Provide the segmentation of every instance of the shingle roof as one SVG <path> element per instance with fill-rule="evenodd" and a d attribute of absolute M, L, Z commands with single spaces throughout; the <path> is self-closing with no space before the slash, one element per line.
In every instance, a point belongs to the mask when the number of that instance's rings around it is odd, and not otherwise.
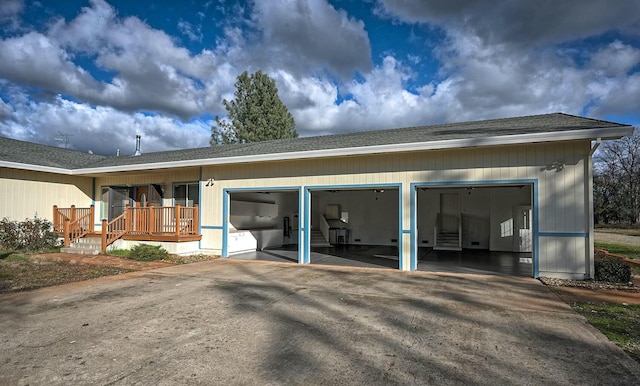
<path fill-rule="evenodd" d="M 230 145 L 141 154 L 141 156 L 131 156 L 109 157 L 90 166 L 93 167 L 102 167 L 217 158 L 298 152 L 317 150 L 338 149 L 383 145 L 450 140 L 468 138 L 477 138 L 524 134 L 530 134 L 600 128 L 627 127 L 627 125 L 558 113 L 550 114 L 468 122 L 360 132 L 322 136 L 277 140 L 244 144 Z"/>
<path fill-rule="evenodd" d="M 0 161 L 4 161 L 56 168 L 71 169 L 83 167 L 89 164 L 105 159 L 106 157 L 87 153 L 28 142 L 2 137 L 0 137 Z"/>
<path fill-rule="evenodd" d="M 148 153 L 137 156 L 117 156 L 106 157 L 13 140 L 0 137 L 0 160 L 66 168 L 70 169 L 112 167 L 169 162 L 227 158 L 323 150 L 358 148 L 370 146 L 419 143 L 463 139 L 483 138 L 529 134 L 539 134 L 603 128 L 624 128 L 628 125 L 558 113 L 549 114 L 469 122 L 443 124 L 332 135 L 270 141 Z"/>

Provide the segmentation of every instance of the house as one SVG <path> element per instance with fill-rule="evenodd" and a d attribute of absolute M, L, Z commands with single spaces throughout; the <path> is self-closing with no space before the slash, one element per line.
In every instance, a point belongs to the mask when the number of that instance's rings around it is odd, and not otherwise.
<path fill-rule="evenodd" d="M 240 252 L 289 246 L 300 263 L 310 263 L 312 244 L 384 245 L 395 248 L 398 270 L 418 270 L 420 250 L 478 250 L 499 251 L 530 256 L 532 277 L 545 276 L 579 279 L 592 278 L 594 270 L 593 247 L 592 156 L 602 140 L 617 139 L 633 133 L 632 126 L 558 113 L 541 115 L 313 137 L 122 156 L 105 157 L 0 137 L 0 216 L 18 220 L 36 215 L 51 220 L 70 246 L 100 234 L 101 248 L 126 247 L 142 242 L 161 244 L 173 253 L 211 253 L 227 257 Z"/>

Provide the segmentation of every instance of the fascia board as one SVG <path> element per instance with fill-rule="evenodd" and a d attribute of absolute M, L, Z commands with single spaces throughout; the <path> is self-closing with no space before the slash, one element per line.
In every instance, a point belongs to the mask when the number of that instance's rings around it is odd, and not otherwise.
<path fill-rule="evenodd" d="M 486 137 L 468 138 L 448 140 L 397 144 L 393 144 L 307 151 L 240 156 L 151 163 L 90 168 L 85 168 L 72 170 L 71 174 L 77 175 L 101 173 L 187 167 L 221 165 L 260 162 L 332 157 L 343 156 L 377 154 L 432 150 L 478 147 L 561 141 L 594 139 L 598 138 L 607 139 L 616 139 L 633 133 L 634 128 L 630 126 L 553 132 Z"/>
<path fill-rule="evenodd" d="M 51 167 L 46 166 L 29 164 L 6 161 L 0 161 L 0 167 L 3 167 L 16 169 L 33 171 L 42 172 L 47 172 L 52 173 L 69 175 L 74 174 L 70 169 Z"/>

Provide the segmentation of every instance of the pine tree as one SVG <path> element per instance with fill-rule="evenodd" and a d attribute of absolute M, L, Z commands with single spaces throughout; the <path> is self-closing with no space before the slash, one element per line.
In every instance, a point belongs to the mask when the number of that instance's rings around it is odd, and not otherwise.
<path fill-rule="evenodd" d="M 246 71 L 239 75 L 235 84 L 236 90 L 234 94 L 235 99 L 230 101 L 222 100 L 228 114 L 228 119 L 223 119 L 216 115 L 216 126 L 212 127 L 211 146 L 223 144 L 256 142 L 275 139 L 292 138 L 298 138 L 294 119 L 278 96 L 278 90 L 274 80 L 260 70 L 250 75 Z"/>

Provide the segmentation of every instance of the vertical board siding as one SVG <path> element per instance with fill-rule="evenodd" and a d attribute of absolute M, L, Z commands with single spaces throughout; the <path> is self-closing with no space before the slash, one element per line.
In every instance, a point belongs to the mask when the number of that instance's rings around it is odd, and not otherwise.
<path fill-rule="evenodd" d="M 12 220 L 22 220 L 36 216 L 52 221 L 53 206 L 66 207 L 73 205 L 80 207 L 89 207 L 92 203 L 92 178 L 60 175 L 49 173 L 19 170 L 15 169 L 0 168 L 0 218 L 6 217 Z"/>
<path fill-rule="evenodd" d="M 483 148 L 429 151 L 387 155 L 368 155 L 327 159 L 302 160 L 233 165 L 203 167 L 203 180 L 215 178 L 215 186 L 203 188 L 202 205 L 202 225 L 221 227 L 223 222 L 222 215 L 222 192 L 224 188 L 275 188 L 284 186 L 369 185 L 393 183 L 403 185 L 402 228 L 408 231 L 411 227 L 410 184 L 422 182 L 438 183 L 457 182 L 528 180 L 538 180 L 539 232 L 580 233 L 589 231 L 585 228 L 588 207 L 584 201 L 585 194 L 584 167 L 589 147 L 589 141 L 550 143 Z M 541 237 L 539 241 L 539 271 L 576 273 L 583 272 L 585 266 L 584 253 L 586 249 L 585 240 L 572 240 L 566 237 Z M 221 237 L 203 236 L 202 248 L 220 248 Z M 561 161 L 565 164 L 562 170 L 548 169 L 554 161 Z M 403 236 L 403 249 L 406 255 L 409 251 L 409 238 Z M 214 234 L 222 232 L 214 229 L 206 232 Z"/>

